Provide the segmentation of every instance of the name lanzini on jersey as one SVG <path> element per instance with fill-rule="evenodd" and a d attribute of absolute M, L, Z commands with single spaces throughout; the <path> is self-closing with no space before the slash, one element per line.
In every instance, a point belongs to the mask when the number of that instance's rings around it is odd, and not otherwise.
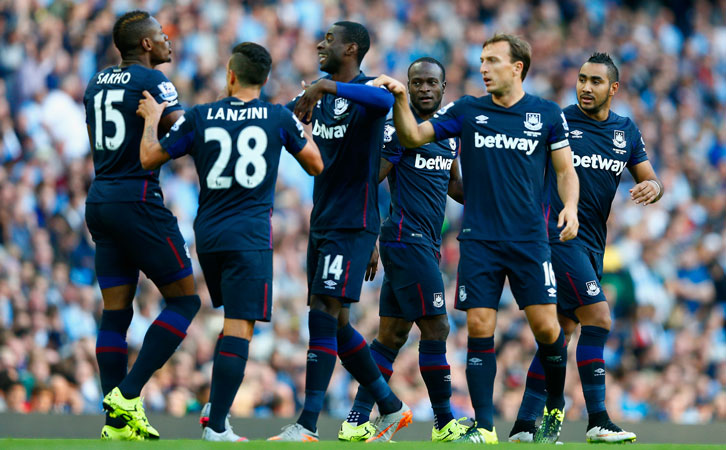
<path fill-rule="evenodd" d="M 206 120 L 244 121 L 244 120 L 267 119 L 268 115 L 267 108 L 263 107 L 255 107 L 244 109 L 217 108 L 215 113 L 211 107 L 207 109 Z M 243 104 L 243 102 L 233 102 L 232 105 L 237 106 Z"/>

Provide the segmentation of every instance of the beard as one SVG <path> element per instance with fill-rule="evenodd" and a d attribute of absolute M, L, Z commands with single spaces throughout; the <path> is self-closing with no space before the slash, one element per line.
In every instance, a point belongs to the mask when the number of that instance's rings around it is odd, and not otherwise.
<path fill-rule="evenodd" d="M 578 103 L 581 109 L 591 114 L 595 114 L 601 111 L 606 104 L 609 98 L 606 95 L 605 99 L 598 103 L 593 102 L 593 105 L 589 107 L 585 107 L 581 102 L 579 98 L 578 99 Z"/>

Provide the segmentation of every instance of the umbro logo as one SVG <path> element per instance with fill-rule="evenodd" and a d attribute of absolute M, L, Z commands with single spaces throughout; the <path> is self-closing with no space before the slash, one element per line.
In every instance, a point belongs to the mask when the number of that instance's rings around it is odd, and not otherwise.
<path fill-rule="evenodd" d="M 604 376 L 605 374 L 605 369 L 601 368 L 598 368 L 594 370 L 595 377 L 596 376 Z"/>
<path fill-rule="evenodd" d="M 549 298 L 550 297 L 556 297 L 557 292 L 556 289 L 551 287 L 547 290 Z"/>
<path fill-rule="evenodd" d="M 337 282 L 336 282 L 332 280 L 325 280 L 324 282 L 326 290 L 327 289 L 335 289 L 335 286 L 337 286 Z"/>
<path fill-rule="evenodd" d="M 317 362 L 318 358 L 317 359 L 317 354 L 310 352 L 308 352 L 307 357 L 307 361 L 310 362 Z"/>
<path fill-rule="evenodd" d="M 546 357 L 547 361 L 554 363 L 558 363 L 562 362 L 562 357 L 558 355 L 554 355 L 552 356 L 548 356 Z"/>
<path fill-rule="evenodd" d="M 574 130 L 570 132 L 570 137 L 571 137 L 575 139 L 581 139 L 583 135 L 583 132 L 580 130 Z"/>
<path fill-rule="evenodd" d="M 451 382 L 451 374 L 448 374 L 444 376 L 444 381 L 447 382 Z"/>
<path fill-rule="evenodd" d="M 480 115 L 475 117 L 477 125 L 478 124 L 488 124 L 488 116 L 482 115 Z"/>
<path fill-rule="evenodd" d="M 481 366 L 482 364 L 482 359 L 475 357 L 473 357 L 468 360 L 469 364 L 469 365 L 476 366 Z"/>

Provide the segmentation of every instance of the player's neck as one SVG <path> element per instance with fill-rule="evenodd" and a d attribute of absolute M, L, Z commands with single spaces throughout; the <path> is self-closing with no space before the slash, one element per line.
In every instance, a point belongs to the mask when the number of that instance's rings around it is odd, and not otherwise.
<path fill-rule="evenodd" d="M 412 110 L 415 114 L 418 117 L 423 121 L 425 121 L 431 119 L 436 111 L 437 111 L 441 108 L 439 108 L 440 104 L 435 109 L 429 113 L 421 113 L 413 104 L 409 104 Z"/>
<path fill-rule="evenodd" d="M 521 100 L 525 95 L 525 93 L 520 83 L 519 85 L 513 85 L 508 91 L 500 93 L 499 95 L 492 94 L 492 101 L 496 104 L 505 108 L 509 108 Z"/>
<path fill-rule="evenodd" d="M 331 74 L 331 80 L 338 82 L 350 82 L 360 74 L 360 67 L 357 65 L 353 65 L 347 66 L 343 65 L 336 73 Z"/>
<path fill-rule="evenodd" d="M 596 121 L 602 122 L 608 119 L 610 112 L 609 104 L 605 107 L 601 108 L 595 112 L 589 112 L 581 108 L 579 104 L 577 106 L 583 114 L 592 119 Z"/>
<path fill-rule="evenodd" d="M 119 65 L 121 68 L 130 66 L 136 64 L 152 69 L 155 67 L 151 62 L 151 60 L 147 53 L 142 55 L 130 55 L 122 59 L 121 63 Z"/>
<path fill-rule="evenodd" d="M 261 90 L 261 86 L 238 86 L 231 92 L 231 96 L 243 101 L 248 102 L 259 98 Z"/>

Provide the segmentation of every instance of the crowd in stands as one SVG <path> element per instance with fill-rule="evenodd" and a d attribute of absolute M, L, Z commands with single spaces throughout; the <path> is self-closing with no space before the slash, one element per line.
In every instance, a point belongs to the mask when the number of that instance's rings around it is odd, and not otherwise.
<path fill-rule="evenodd" d="M 533 61 L 524 89 L 566 105 L 574 103 L 577 70 L 593 51 L 609 51 L 620 67 L 621 79 L 613 110 L 633 118 L 643 134 L 648 155 L 667 191 L 660 203 L 643 207 L 630 202 L 627 189 L 634 183 L 626 172 L 611 212 L 603 285 L 615 316 L 606 351 L 608 411 L 615 421 L 663 420 L 685 424 L 726 420 L 726 1 L 636 2 L 622 0 L 496 1 L 291 0 L 238 2 L 215 0 L 20 1 L 0 0 L 0 412 L 101 413 L 101 393 L 94 349 L 102 302 L 94 271 L 94 246 L 84 222 L 85 197 L 94 173 L 82 102 L 85 85 L 97 70 L 120 61 L 110 35 L 116 16 L 139 7 L 154 13 L 173 43 L 173 62 L 158 67 L 174 82 L 185 106 L 215 100 L 224 88 L 226 61 L 235 42 L 254 41 L 269 48 L 274 67 L 262 95 L 269 101 L 285 103 L 299 92 L 301 79 L 310 82 L 319 77 L 316 44 L 330 24 L 342 18 L 362 22 L 371 32 L 372 46 L 362 65 L 367 74 L 386 73 L 405 80 L 408 63 L 421 56 L 434 56 L 446 65 L 446 103 L 466 94 L 485 95 L 478 67 L 482 43 L 496 31 L 519 33 L 533 44 Z M 284 155 L 279 174 L 274 216 L 274 303 L 272 323 L 257 325 L 244 381 L 232 408 L 233 416 L 293 416 L 302 403 L 307 341 L 305 263 L 312 183 L 289 155 Z M 221 311 L 212 309 L 200 267 L 193 267 L 203 305 L 179 350 L 143 390 L 147 409 L 177 416 L 194 413 L 207 401 L 214 344 L 222 325 Z M 535 342 L 509 291 L 505 289 L 496 334 L 498 369 L 494 398 L 498 416 L 512 421 L 516 415 Z M 466 339 L 465 314 L 453 309 L 461 209 L 452 201 L 448 208 L 441 254 L 451 326 L 448 348 L 454 391 L 452 404 L 456 416 L 472 415 L 465 377 Z M 192 225 L 197 203 L 197 177 L 191 158 L 181 158 L 161 171 L 166 204 L 174 213 L 195 257 Z M 395 363 L 391 385 L 420 421 L 431 419 L 431 409 L 418 368 L 415 330 Z M 153 284 L 142 275 L 128 337 L 131 362 L 162 299 Z M 370 343 L 376 334 L 381 270 L 374 281 L 365 284 L 360 304 L 353 308 L 352 321 Z M 326 402 L 326 413 L 344 418 L 357 386 L 344 369 L 337 367 Z M 568 418 L 581 419 L 587 415 L 572 350 L 566 389 Z M 383 216 L 388 211 L 385 182 L 380 201 Z"/>

